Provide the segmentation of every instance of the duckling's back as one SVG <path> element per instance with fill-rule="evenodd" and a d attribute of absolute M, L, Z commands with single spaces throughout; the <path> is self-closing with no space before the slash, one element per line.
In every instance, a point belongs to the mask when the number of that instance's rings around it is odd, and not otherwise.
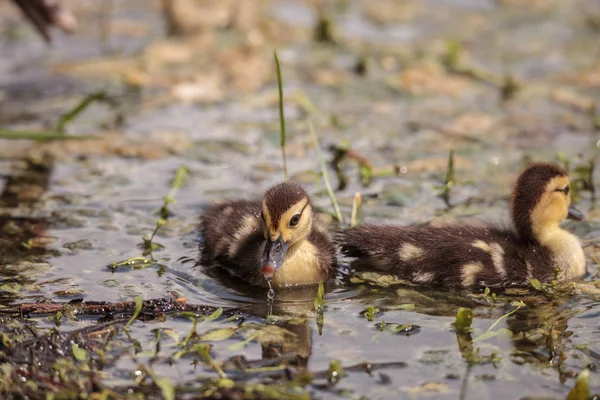
<path fill-rule="evenodd" d="M 250 201 L 240 200 L 238 201 L 230 201 L 213 206 L 206 210 L 201 217 L 201 234 L 203 238 L 201 261 L 205 266 L 217 262 L 229 265 L 228 271 L 250 282 L 262 283 L 264 279 L 260 273 L 258 265 L 264 244 L 264 238 L 261 229 L 261 205 L 259 201 Z"/>
<path fill-rule="evenodd" d="M 549 250 L 534 243 L 525 243 L 512 231 L 503 229 L 465 224 L 451 224 L 444 226 L 423 225 L 411 227 L 399 227 L 364 225 L 344 231 L 337 237 L 342 253 L 359 259 L 358 264 L 370 267 L 383 272 L 392 273 L 416 283 L 460 287 L 482 286 L 493 287 L 503 287 L 527 284 L 532 277 L 542 281 L 550 281 L 553 277 L 552 257 Z"/>

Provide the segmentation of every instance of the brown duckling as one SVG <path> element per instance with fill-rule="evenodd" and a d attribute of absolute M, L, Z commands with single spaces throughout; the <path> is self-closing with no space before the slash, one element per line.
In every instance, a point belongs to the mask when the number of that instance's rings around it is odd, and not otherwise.
<path fill-rule="evenodd" d="M 287 181 L 274 186 L 267 190 L 262 201 L 248 201 L 244 200 L 230 201 L 210 207 L 201 218 L 201 232 L 204 244 L 201 261 L 204 265 L 215 264 L 223 268 L 230 273 L 254 285 L 265 286 L 269 280 L 273 286 L 287 286 L 317 283 L 328 279 L 335 266 L 335 251 L 326 226 L 314 214 L 309 196 L 299 184 Z"/>
<path fill-rule="evenodd" d="M 531 163 L 520 175 L 514 188 L 512 200 L 512 219 L 515 229 L 504 229 L 483 224 L 449 223 L 440 225 L 433 223 L 409 227 L 363 225 L 341 232 L 338 239 L 343 254 L 359 258 L 359 263 L 383 272 L 392 273 L 415 283 L 461 287 L 483 286 L 492 287 L 525 286 L 532 277 L 542 282 L 552 282 L 558 267 L 558 280 L 566 280 L 580 277 L 586 272 L 586 262 L 579 238 L 559 227 L 564 218 L 583 220 L 583 215 L 572 207 L 569 189 L 570 180 L 565 172 L 555 165 L 547 163 Z"/>

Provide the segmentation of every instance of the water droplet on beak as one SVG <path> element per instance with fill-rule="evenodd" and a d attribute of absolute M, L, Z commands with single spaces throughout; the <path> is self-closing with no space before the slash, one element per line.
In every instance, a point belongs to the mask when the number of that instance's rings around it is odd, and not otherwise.
<path fill-rule="evenodd" d="M 275 270 L 275 268 L 270 264 L 265 264 L 261 269 L 263 274 L 267 280 L 268 281 L 272 280 Z"/>

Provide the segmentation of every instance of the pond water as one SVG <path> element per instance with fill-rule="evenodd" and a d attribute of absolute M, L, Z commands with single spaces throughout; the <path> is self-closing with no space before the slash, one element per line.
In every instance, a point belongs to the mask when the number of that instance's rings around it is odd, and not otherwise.
<path fill-rule="evenodd" d="M 600 218 L 594 197 L 599 119 L 600 60 L 597 43 L 600 5 L 585 1 L 332 1 L 323 5 L 320 13 L 306 1 L 249 2 L 238 11 L 234 2 L 179 3 L 184 13 L 178 17 L 189 32 L 180 39 L 166 39 L 161 11 L 152 2 L 122 0 L 101 8 L 92 1 L 67 1 L 83 23 L 77 36 L 56 35 L 52 47 L 46 47 L 21 20 L 10 4 L 1 4 L 0 117 L 1 130 L 46 131 L 89 93 L 102 89 L 111 101 L 94 103 L 67 125 L 68 134 L 97 135 L 99 140 L 38 142 L 2 140 L 0 146 L 0 167 L 6 179 L 0 181 L 0 303 L 5 308 L 24 303 L 67 302 L 76 299 L 116 303 L 135 299 L 184 298 L 187 304 L 209 307 L 200 316 L 224 308 L 222 317 L 196 320 L 183 312 L 136 320 L 127 332 L 123 327 L 132 312 L 107 316 L 25 316 L 5 312 L 1 359 L 16 370 L 2 369 L 1 393 L 35 393 L 35 388 L 69 398 L 79 387 L 119 399 L 134 391 L 156 399 L 169 392 L 165 377 L 183 398 L 213 398 L 217 392 L 227 398 L 440 398 L 445 399 L 566 398 L 579 372 L 589 368 L 591 393 L 600 393 L 600 303 L 598 269 Z M 273 304 L 267 303 L 267 292 L 209 272 L 196 262 L 201 244 L 196 228 L 202 211 L 218 200 L 259 197 L 271 185 L 283 180 L 275 72 L 271 53 L 278 49 L 284 84 L 289 176 L 303 183 L 319 210 L 329 216 L 332 209 L 321 178 L 317 153 L 307 129 L 306 117 L 313 115 L 324 157 L 332 160 L 330 146 L 349 147 L 368 160 L 374 177 L 365 186 L 355 159 L 346 159 L 337 171 L 327 167 L 345 218 L 349 219 L 355 192 L 364 195 L 360 222 L 412 224 L 440 217 L 477 217 L 492 222 L 508 222 L 508 199 L 515 176 L 528 159 L 554 161 L 567 165 L 576 182 L 578 207 L 587 214 L 586 222 L 564 224 L 584 240 L 588 269 L 582 291 L 528 288 L 505 293 L 462 292 L 410 286 L 374 275 L 357 275 L 342 258 L 338 275 L 327 286 L 322 326 L 318 321 L 314 304 L 317 288 L 278 290 Z M 177 171 L 183 165 L 189 172 L 168 207 L 168 218 L 152 241 L 160 247 L 147 254 L 141 237 L 152 234 Z M 472 333 L 457 333 L 453 326 L 459 307 L 473 309 Z M 334 43 L 314 41 L 313 36 L 319 14 L 333 25 Z M 455 179 L 447 203 L 442 196 L 450 149 L 454 149 Z M 50 353 L 38 342 L 56 329 L 64 353 Z M 184 339 L 194 329 L 199 336 L 188 339 L 198 345 L 211 344 L 209 357 L 199 349 L 182 353 Z M 19 392 L 10 383 L 16 374 L 39 385 Z M 87 354 L 73 352 L 70 333 L 93 331 L 73 339 Z M 13 347 L 22 340 L 38 352 L 27 355 Z M 146 257 L 147 264 L 110 266 L 137 257 Z M 344 368 L 341 379 L 334 374 L 336 361 Z M 75 364 L 55 365 L 63 357 Z M 270 389 L 256 384 L 277 383 Z"/>

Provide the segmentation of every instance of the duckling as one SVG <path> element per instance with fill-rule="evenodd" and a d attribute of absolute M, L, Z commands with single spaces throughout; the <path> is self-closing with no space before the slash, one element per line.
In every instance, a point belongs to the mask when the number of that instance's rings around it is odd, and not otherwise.
<path fill-rule="evenodd" d="M 388 273 L 396 274 L 415 283 L 469 288 L 474 286 L 503 287 L 528 285 L 531 277 L 543 282 L 551 282 L 555 276 L 555 268 L 559 268 L 558 279 L 562 281 L 583 276 L 586 270 L 584 253 L 578 238 L 560 227 L 560 223 L 565 219 L 583 220 L 583 215 L 571 206 L 570 181 L 565 171 L 551 163 L 532 163 L 520 174 L 514 187 L 512 199 L 512 221 L 515 229 L 505 229 L 480 223 L 448 223 L 440 225 L 432 223 L 409 227 L 363 225 L 343 231 L 337 238 L 343 254 L 358 258 L 358 263 Z"/>
<path fill-rule="evenodd" d="M 257 286 L 266 286 L 269 282 L 274 286 L 287 286 L 317 283 L 328 279 L 335 266 L 335 249 L 326 227 L 313 212 L 309 196 L 299 184 L 288 181 L 274 186 L 267 190 L 262 201 L 248 201 L 244 200 L 230 201 L 210 207 L 201 218 L 201 234 L 204 240 L 201 261 L 204 265 L 213 264 L 220 266 L 231 274 Z"/>

